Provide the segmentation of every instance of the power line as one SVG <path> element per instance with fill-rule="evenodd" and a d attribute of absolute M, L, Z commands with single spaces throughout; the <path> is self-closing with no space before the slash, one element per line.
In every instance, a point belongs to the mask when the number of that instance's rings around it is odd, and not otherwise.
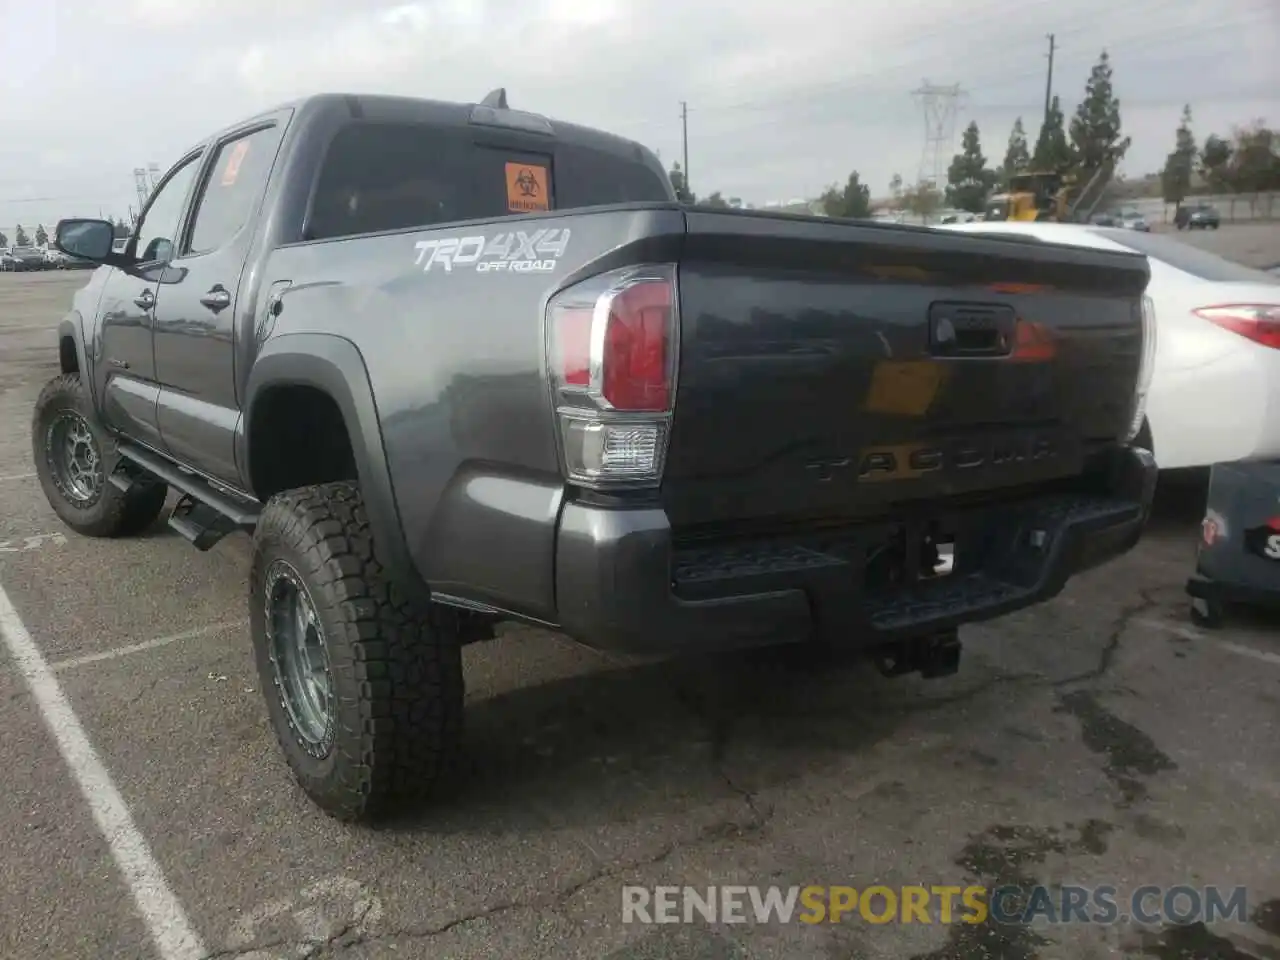
<path fill-rule="evenodd" d="M 1215 36 L 1274 25 L 1274 15 L 1256 12 L 1248 16 L 1229 20 L 1218 20 L 1210 26 L 1199 24 L 1183 24 L 1151 29 L 1120 36 L 1099 45 L 1099 50 L 1106 48 L 1113 62 L 1130 51 L 1137 55 L 1129 64 L 1165 65 L 1191 54 L 1204 53 L 1205 39 Z M 893 83 L 893 76 L 916 73 L 922 65 L 937 63 L 937 56 L 926 55 L 893 62 L 870 71 L 851 74 L 841 79 L 807 84 L 790 90 L 779 96 L 767 96 L 725 103 L 704 100 L 698 108 L 700 114 L 717 114 L 740 111 L 773 110 L 799 103 L 811 103 L 817 97 L 846 97 L 864 90 L 870 85 L 880 86 Z M 988 82 L 1004 87 L 1013 81 L 1043 76 L 1042 67 L 1031 68 L 1012 75 L 1002 70 L 991 70 L 967 77 L 965 85 L 969 91 Z M 623 122 L 631 128 L 671 122 L 651 116 L 631 118 Z M 1054 31 L 1055 69 L 1058 65 L 1061 37 L 1070 31 Z M 1183 49 L 1170 49 L 1167 42 L 1184 40 L 1189 44 Z"/>

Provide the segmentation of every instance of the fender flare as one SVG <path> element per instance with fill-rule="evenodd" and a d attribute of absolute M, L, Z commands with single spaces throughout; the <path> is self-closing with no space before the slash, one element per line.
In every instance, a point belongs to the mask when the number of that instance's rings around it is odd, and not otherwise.
<path fill-rule="evenodd" d="M 384 444 L 378 412 L 367 367 L 355 343 L 334 334 L 296 333 L 273 337 L 264 344 L 251 369 L 245 391 L 243 426 L 237 438 L 237 457 L 245 483 L 252 485 L 250 433 L 256 400 L 269 388 L 284 386 L 307 386 L 324 392 L 336 403 L 345 423 L 351 443 L 364 505 L 386 571 L 409 596 L 424 603 L 430 595 L 405 541 Z"/>
<path fill-rule="evenodd" d="M 57 340 L 59 351 L 59 358 L 61 362 L 61 344 L 63 340 L 69 337 L 73 342 L 76 353 L 78 369 L 81 377 L 86 379 L 90 377 L 91 373 L 87 363 L 87 358 L 78 314 L 70 314 L 61 320 L 57 329 Z"/>

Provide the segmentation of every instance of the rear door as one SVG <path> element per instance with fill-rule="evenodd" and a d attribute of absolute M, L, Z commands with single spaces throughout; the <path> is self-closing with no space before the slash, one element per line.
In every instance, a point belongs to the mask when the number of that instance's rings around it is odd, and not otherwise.
<path fill-rule="evenodd" d="M 164 445 L 173 456 L 228 484 L 240 485 L 233 444 L 239 415 L 234 365 L 238 292 L 260 205 L 281 138 L 284 116 L 277 116 L 230 133 L 211 147 L 189 219 L 182 233 L 178 252 L 162 275 L 156 293 L 154 349 L 156 379 L 160 386 L 157 402 L 157 423 Z"/>

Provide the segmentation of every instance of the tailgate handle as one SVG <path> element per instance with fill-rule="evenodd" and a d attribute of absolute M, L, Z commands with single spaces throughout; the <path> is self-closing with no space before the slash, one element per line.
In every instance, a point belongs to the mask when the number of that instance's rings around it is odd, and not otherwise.
<path fill-rule="evenodd" d="M 1006 357 L 1011 351 L 1015 332 L 1016 316 L 1012 308 L 1001 305 L 934 303 L 929 309 L 929 332 L 931 354 L 946 357 Z"/>

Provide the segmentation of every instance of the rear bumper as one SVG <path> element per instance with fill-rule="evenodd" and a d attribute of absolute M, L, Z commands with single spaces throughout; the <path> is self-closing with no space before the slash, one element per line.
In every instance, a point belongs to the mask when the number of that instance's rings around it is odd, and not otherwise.
<path fill-rule="evenodd" d="M 1098 492 L 1033 496 L 1001 503 L 941 510 L 909 519 L 871 523 L 831 532 L 696 546 L 678 546 L 662 509 L 609 509 L 569 503 L 562 510 L 556 555 L 557 611 L 561 629 L 587 645 L 634 653 L 693 653 L 809 640 L 869 646 L 938 632 L 1001 615 L 1047 600 L 1060 592 L 1070 577 L 1127 552 L 1139 541 L 1155 490 L 1156 464 L 1147 452 L 1127 447 L 1113 451 Z M 956 559 L 951 575 L 892 587 L 884 581 L 886 548 L 895 543 L 914 543 L 926 522 L 955 533 Z"/>

